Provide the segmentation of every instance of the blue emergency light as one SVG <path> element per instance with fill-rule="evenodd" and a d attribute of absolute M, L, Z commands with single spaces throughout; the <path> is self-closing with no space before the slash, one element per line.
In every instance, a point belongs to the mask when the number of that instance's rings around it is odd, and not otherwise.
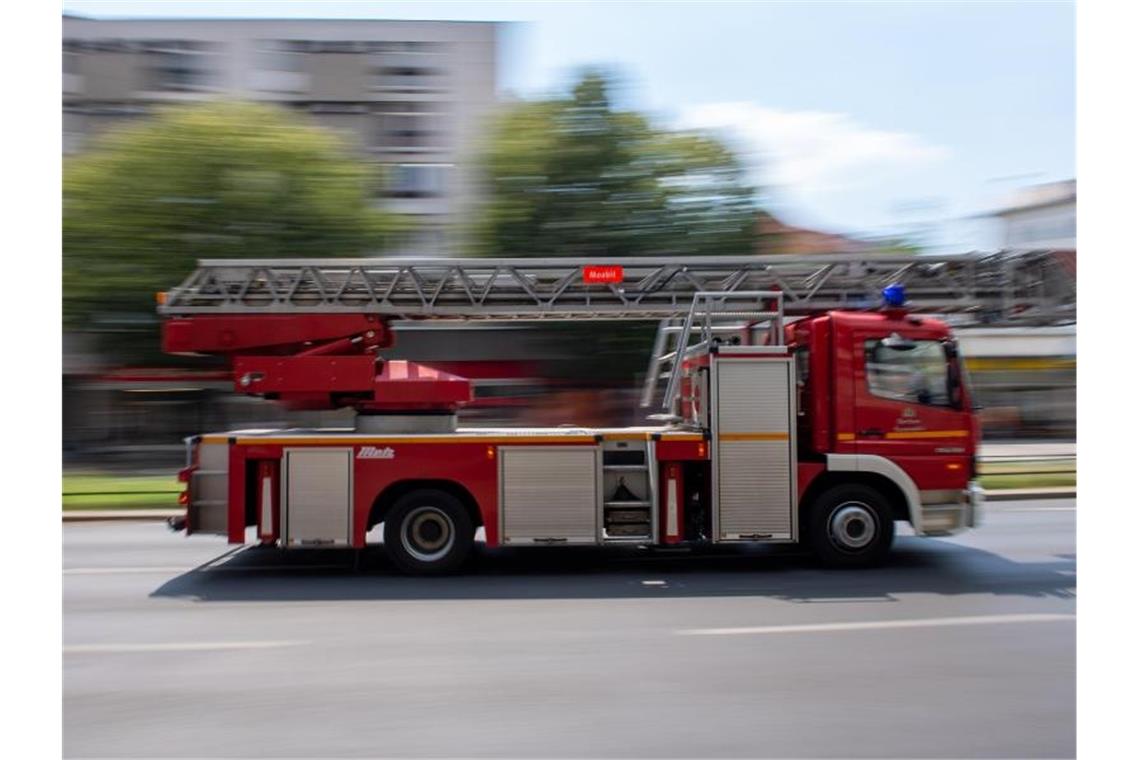
<path fill-rule="evenodd" d="M 906 294 L 903 284 L 894 283 L 885 287 L 882 291 L 882 295 L 885 305 L 889 307 L 896 308 L 902 307 L 905 303 L 906 299 Z"/>

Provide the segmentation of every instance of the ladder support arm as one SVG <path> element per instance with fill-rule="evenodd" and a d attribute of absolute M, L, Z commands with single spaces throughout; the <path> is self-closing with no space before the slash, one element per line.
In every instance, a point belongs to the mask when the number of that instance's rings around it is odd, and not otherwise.
<path fill-rule="evenodd" d="M 316 350 L 316 345 L 360 337 L 360 351 L 370 346 L 385 348 L 394 346 L 394 336 L 386 318 L 368 314 L 313 314 L 198 314 L 167 318 L 162 325 L 163 352 L 171 354 L 235 355 L 239 353 L 264 355 L 285 354 Z"/>
<path fill-rule="evenodd" d="M 163 349 L 171 354 L 206 354 L 223 356 L 231 366 L 236 392 L 272 399 L 291 409 L 329 409 L 349 407 L 368 413 L 407 411 L 453 412 L 473 399 L 470 382 L 464 378 L 411 362 L 382 360 L 377 351 L 394 345 L 394 336 L 386 318 L 368 314 L 195 314 L 170 318 L 163 323 Z"/>

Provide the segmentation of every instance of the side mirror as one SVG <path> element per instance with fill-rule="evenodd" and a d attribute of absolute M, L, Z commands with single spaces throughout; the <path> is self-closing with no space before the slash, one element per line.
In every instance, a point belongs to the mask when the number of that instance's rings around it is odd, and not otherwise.
<path fill-rule="evenodd" d="M 952 340 L 947 340 L 942 342 L 949 369 L 947 377 L 949 399 L 952 407 L 958 409 L 963 408 L 963 381 L 959 359 L 959 353 L 957 343 Z"/>

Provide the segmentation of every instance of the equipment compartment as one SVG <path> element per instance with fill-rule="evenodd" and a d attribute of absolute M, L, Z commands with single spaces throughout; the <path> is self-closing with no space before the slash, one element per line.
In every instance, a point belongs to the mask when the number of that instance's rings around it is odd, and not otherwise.
<path fill-rule="evenodd" d="M 598 539 L 599 470 L 600 466 L 599 449 L 593 446 L 503 446 L 498 449 L 500 466 L 500 517 L 503 544 L 551 543 L 595 544 Z"/>
<path fill-rule="evenodd" d="M 639 541 L 648 542 L 653 540 L 656 526 L 652 507 L 655 502 L 655 480 L 650 470 L 651 444 L 646 440 L 605 440 L 603 444 L 603 473 L 602 482 L 603 504 L 602 516 L 603 540 Z"/>
<path fill-rule="evenodd" d="M 353 480 L 353 448 L 312 447 L 285 450 L 283 492 L 283 545 L 287 547 L 301 545 L 351 545 L 352 494 Z"/>

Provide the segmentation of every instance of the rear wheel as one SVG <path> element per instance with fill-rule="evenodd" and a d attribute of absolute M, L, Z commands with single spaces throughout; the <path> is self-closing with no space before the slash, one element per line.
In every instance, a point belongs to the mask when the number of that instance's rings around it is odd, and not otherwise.
<path fill-rule="evenodd" d="M 889 503 L 879 491 L 863 484 L 849 484 L 832 487 L 818 496 L 808 509 L 807 522 L 808 542 L 818 558 L 827 565 L 839 567 L 858 567 L 874 565 L 882 561 L 888 552 L 894 537 L 894 524 Z"/>
<path fill-rule="evenodd" d="M 408 493 L 399 499 L 385 518 L 384 541 L 386 549 L 395 564 L 405 572 L 419 574 L 438 574 L 455 571 L 469 555 L 473 544 L 474 528 L 469 515 L 460 501 L 446 492 L 433 489 L 424 489 Z"/>

